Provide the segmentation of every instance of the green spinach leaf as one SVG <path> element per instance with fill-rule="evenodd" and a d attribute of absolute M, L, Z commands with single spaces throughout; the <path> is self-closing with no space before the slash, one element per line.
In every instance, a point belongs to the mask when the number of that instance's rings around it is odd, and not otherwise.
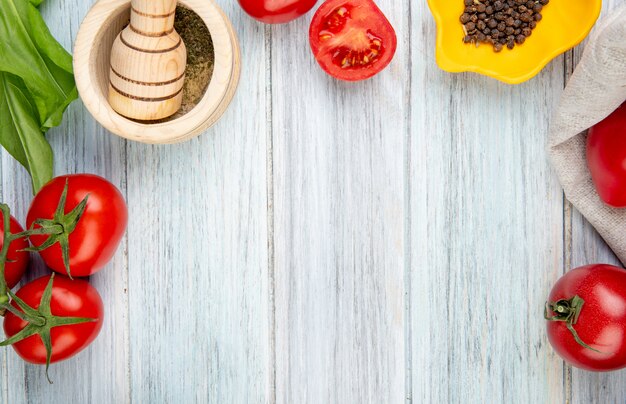
<path fill-rule="evenodd" d="M 20 78 L 9 74 L 0 72 L 0 142 L 10 154 L 30 172 L 32 180 L 33 189 L 38 190 L 52 178 L 53 156 L 51 147 L 47 142 L 42 131 L 34 108 L 27 95 L 28 91 Z"/>
<path fill-rule="evenodd" d="M 44 136 L 47 130 L 61 123 L 63 114 L 68 105 L 78 96 L 73 74 L 71 55 L 54 39 L 36 7 L 43 0 L 0 0 L 0 90 L 0 144 L 31 173 L 35 192 L 52 177 L 52 152 Z"/>

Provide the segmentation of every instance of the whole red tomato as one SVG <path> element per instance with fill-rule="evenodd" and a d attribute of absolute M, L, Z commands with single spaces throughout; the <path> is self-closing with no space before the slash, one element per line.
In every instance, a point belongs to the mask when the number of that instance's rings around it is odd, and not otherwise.
<path fill-rule="evenodd" d="M 316 12 L 310 25 L 309 38 L 312 51 L 317 61 L 325 72 L 338 79 L 348 81 L 358 81 L 372 77 L 387 67 L 393 58 L 397 47 L 397 37 L 394 29 L 385 16 L 372 0 L 327 0 Z"/>
<path fill-rule="evenodd" d="M 121 193 L 113 184 L 101 177 L 89 174 L 58 176 L 42 187 L 32 202 L 27 215 L 27 224 L 30 228 L 37 219 L 47 219 L 49 225 L 56 223 L 55 215 L 67 182 L 67 196 L 63 211 L 67 216 L 87 197 L 86 206 L 75 227 L 68 235 L 68 225 L 62 226 L 62 233 L 55 235 L 59 241 L 39 252 L 48 266 L 55 271 L 63 274 L 67 273 L 63 257 L 62 247 L 64 242 L 69 245 L 69 266 L 71 276 L 88 276 L 98 271 L 111 260 L 124 234 L 128 219 L 127 206 Z M 49 235 L 34 235 L 29 238 L 34 247 L 40 247 L 48 239 Z"/>
<path fill-rule="evenodd" d="M 566 361 L 579 368 L 595 371 L 609 371 L 626 367 L 626 270 L 610 265 L 598 264 L 580 267 L 568 272 L 558 280 L 550 293 L 546 309 L 547 329 L 549 341 L 557 353 Z"/>
<path fill-rule="evenodd" d="M 55 326 L 49 329 L 52 350 L 50 363 L 57 362 L 71 357 L 85 348 L 95 339 L 101 330 L 104 314 L 102 299 L 96 289 L 83 280 L 71 280 L 63 276 L 57 276 L 53 279 L 51 298 L 49 308 L 52 316 L 57 317 L 85 318 L 94 320 L 77 324 Z M 39 335 L 33 335 L 12 345 L 18 355 L 28 362 L 36 364 L 46 364 L 46 349 Z M 23 287 L 15 294 L 34 310 L 40 309 L 42 297 L 51 277 L 45 276 L 32 281 Z M 15 316 L 12 312 L 7 312 L 4 322 L 4 330 L 8 339 L 25 328 L 29 323 Z M 47 320 L 47 324 L 54 323 L 53 319 Z M 12 305 L 17 308 L 17 304 L 13 300 Z"/>
<path fill-rule="evenodd" d="M 317 0 L 239 0 L 241 7 L 252 17 L 262 22 L 272 24 L 285 23 L 295 19 L 305 14 L 316 4 Z"/>
<path fill-rule="evenodd" d="M 29 253 L 23 250 L 29 247 L 28 241 L 24 238 L 16 239 L 10 244 L 5 265 L 5 279 L 8 287 L 13 288 L 20 280 L 26 271 L 29 261 Z M 23 229 L 16 219 L 11 216 L 10 219 L 10 231 L 13 235 L 24 231 Z M 0 214 L 0 249 L 2 248 L 4 239 L 4 223 L 3 216 Z"/>
<path fill-rule="evenodd" d="M 592 178 L 601 199 L 610 206 L 621 208 L 626 206 L 626 102 L 605 119 L 591 128 L 588 135 L 587 144 L 587 159 Z"/>

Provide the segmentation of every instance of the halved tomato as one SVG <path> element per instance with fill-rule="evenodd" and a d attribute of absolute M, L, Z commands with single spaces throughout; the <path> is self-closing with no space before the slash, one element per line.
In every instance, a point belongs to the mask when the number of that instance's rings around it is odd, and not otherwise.
<path fill-rule="evenodd" d="M 348 81 L 357 81 L 367 79 L 382 71 L 392 60 L 397 47 L 397 38 L 393 27 L 382 12 L 372 0 L 326 0 L 314 15 L 310 28 L 309 35 L 310 43 L 314 56 L 322 68 L 329 74 L 338 79 Z"/>

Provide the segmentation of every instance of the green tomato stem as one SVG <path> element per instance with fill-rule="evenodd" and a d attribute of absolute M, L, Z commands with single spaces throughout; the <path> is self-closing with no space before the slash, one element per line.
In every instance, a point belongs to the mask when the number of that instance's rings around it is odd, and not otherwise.
<path fill-rule="evenodd" d="M 546 302 L 544 310 L 544 318 L 548 321 L 555 321 L 564 322 L 566 326 L 578 344 L 585 348 L 598 353 L 605 353 L 590 346 L 581 339 L 574 327 L 577 322 L 585 302 L 582 298 L 577 295 L 570 299 L 562 299 L 556 302 Z M 549 311 L 554 314 L 550 316 Z"/>
<path fill-rule="evenodd" d="M 6 308 L 10 305 L 8 293 L 8 286 L 5 279 L 5 269 L 8 252 L 11 241 L 12 243 L 10 228 L 10 210 L 8 205 L 2 203 L 0 206 L 0 210 L 2 211 L 3 221 L 3 230 L 4 238 L 2 248 L 0 251 L 0 303 L 2 304 L 1 308 Z"/>
<path fill-rule="evenodd" d="M 37 326 L 41 326 L 45 325 L 45 319 L 31 316 L 29 316 L 23 312 L 17 309 L 13 306 L 11 304 L 7 304 L 2 307 L 7 310 L 24 321 L 33 324 Z"/>
<path fill-rule="evenodd" d="M 10 210 L 7 204 L 0 203 L 0 209 L 3 220 L 3 242 L 0 251 L 0 315 L 4 315 L 7 310 L 24 320 L 31 322 L 31 320 L 37 323 L 38 319 L 30 319 L 21 312 L 12 307 L 10 303 L 9 289 L 5 279 L 5 270 L 9 248 L 11 243 L 16 240 L 23 238 L 27 238 L 33 235 L 58 235 L 64 232 L 62 225 L 53 225 L 46 228 L 41 228 L 33 229 L 14 234 L 10 231 L 11 221 Z"/>

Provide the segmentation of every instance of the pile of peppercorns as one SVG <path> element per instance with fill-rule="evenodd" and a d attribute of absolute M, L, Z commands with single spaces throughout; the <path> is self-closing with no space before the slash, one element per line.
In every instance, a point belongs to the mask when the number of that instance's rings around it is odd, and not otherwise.
<path fill-rule="evenodd" d="M 521 45 L 532 33 L 537 24 L 542 18 L 541 12 L 544 6 L 548 4 L 550 0 L 464 0 L 465 9 L 459 20 L 463 25 L 465 35 L 463 39 L 464 43 L 487 43 L 492 44 L 495 52 L 500 52 L 505 45 L 510 49 L 514 48 L 516 44 Z"/>

